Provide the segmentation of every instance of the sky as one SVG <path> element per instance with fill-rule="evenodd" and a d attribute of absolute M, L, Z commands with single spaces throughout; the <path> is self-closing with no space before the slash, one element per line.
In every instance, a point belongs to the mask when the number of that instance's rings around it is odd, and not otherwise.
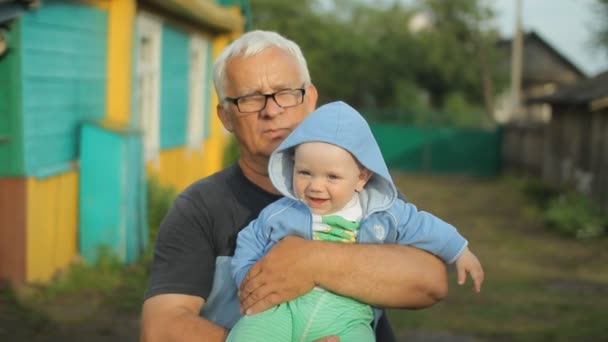
<path fill-rule="evenodd" d="M 593 76 L 600 72 L 608 70 L 608 57 L 598 52 L 594 51 L 590 43 L 593 25 L 598 21 L 593 11 L 594 0 L 522 0 L 522 23 L 524 30 L 533 30 L 589 76 Z M 515 24 L 516 0 L 490 0 L 488 2 L 493 3 L 497 13 L 497 25 L 502 35 L 506 38 L 512 37 Z"/>

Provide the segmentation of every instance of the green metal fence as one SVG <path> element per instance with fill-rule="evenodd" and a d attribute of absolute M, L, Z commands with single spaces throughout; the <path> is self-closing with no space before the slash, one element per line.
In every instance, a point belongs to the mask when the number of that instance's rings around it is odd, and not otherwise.
<path fill-rule="evenodd" d="M 449 174 L 458 174 L 476 176 L 496 176 L 500 171 L 501 131 L 466 128 L 402 126 L 383 124 L 370 124 L 371 128 L 377 140 L 389 167 L 406 171 L 417 172 Z"/>

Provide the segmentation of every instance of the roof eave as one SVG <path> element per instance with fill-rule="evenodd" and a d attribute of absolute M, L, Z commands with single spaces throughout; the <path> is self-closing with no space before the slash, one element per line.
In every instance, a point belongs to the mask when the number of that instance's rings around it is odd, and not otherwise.
<path fill-rule="evenodd" d="M 224 7 L 216 4 L 212 1 L 206 0 L 200 0 L 196 1 L 188 0 L 140 0 L 140 2 L 154 7 L 164 12 L 167 12 L 177 17 L 189 21 L 198 26 L 204 27 L 218 33 L 227 33 L 244 30 L 244 18 L 231 8 Z"/>

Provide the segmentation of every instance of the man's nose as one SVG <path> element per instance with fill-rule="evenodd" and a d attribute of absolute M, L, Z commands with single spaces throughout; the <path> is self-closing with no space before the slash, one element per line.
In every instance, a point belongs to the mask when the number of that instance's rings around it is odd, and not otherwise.
<path fill-rule="evenodd" d="M 263 116 L 273 117 L 280 114 L 284 111 L 283 107 L 279 106 L 274 97 L 268 97 L 266 101 L 266 105 L 262 112 Z"/>

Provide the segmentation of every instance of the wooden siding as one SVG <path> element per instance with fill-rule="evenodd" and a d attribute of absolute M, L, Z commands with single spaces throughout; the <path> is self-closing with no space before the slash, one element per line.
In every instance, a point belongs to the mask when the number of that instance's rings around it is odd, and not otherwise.
<path fill-rule="evenodd" d="M 553 107 L 553 114 L 551 122 L 544 126 L 527 127 L 509 126 L 505 127 L 503 138 L 503 164 L 507 170 L 512 170 L 526 174 L 540 177 L 550 183 L 560 186 L 571 188 L 590 195 L 606 214 L 608 211 L 608 110 L 589 112 L 585 106 L 557 106 Z"/>
<path fill-rule="evenodd" d="M 186 126 L 188 114 L 189 70 L 189 34 L 166 25 L 163 26 L 161 60 L 161 100 L 160 123 L 160 145 L 161 149 L 172 148 L 186 143 Z"/>
<path fill-rule="evenodd" d="M 79 210 L 79 248 L 81 256 L 88 262 L 92 264 L 99 260 L 99 248 L 106 247 L 123 262 L 133 262 L 143 253 L 148 236 L 144 218 L 146 212 L 141 137 L 138 132 L 124 127 L 100 126 L 92 124 L 84 124 L 81 139 L 82 156 L 80 165 Z"/>
<path fill-rule="evenodd" d="M 23 119 L 25 170 L 28 175 L 45 176 L 70 169 L 70 161 L 77 158 L 77 137 L 80 122 L 87 119 L 100 118 L 105 115 L 106 83 L 107 11 L 75 3 L 61 2 L 48 2 L 38 11 L 29 12 L 23 16 L 22 34 L 23 102 Z"/>
<path fill-rule="evenodd" d="M 603 208 L 604 212 L 608 213 L 608 110 L 590 113 L 580 107 L 562 107 L 556 106 L 550 126 L 551 133 L 549 139 L 550 150 L 546 178 L 558 183 L 588 194 Z"/>
<path fill-rule="evenodd" d="M 11 43 L 11 50 L 0 61 L 0 176 L 15 176 L 24 174 L 23 155 L 23 145 L 21 119 L 21 52 L 20 43 L 21 21 L 16 21 L 11 27 L 9 34 L 9 40 Z"/>
<path fill-rule="evenodd" d="M 502 166 L 505 171 L 521 171 L 527 175 L 541 177 L 543 173 L 543 163 L 545 143 L 544 142 L 545 126 L 539 124 L 533 125 L 526 125 L 512 124 L 505 127 L 503 131 L 502 150 Z"/>
<path fill-rule="evenodd" d="M 26 281 L 26 247 L 25 243 L 26 229 L 26 178 L 2 178 L 0 182 L 0 279 L 8 279 L 17 285 Z"/>
<path fill-rule="evenodd" d="M 29 177 L 27 181 L 27 234 L 26 238 L 27 244 L 27 282 L 39 281 L 44 282 L 49 280 L 57 271 L 69 265 L 74 259 L 77 254 L 77 242 L 78 232 L 77 228 L 78 198 L 78 176 L 75 170 L 44 179 Z"/>

